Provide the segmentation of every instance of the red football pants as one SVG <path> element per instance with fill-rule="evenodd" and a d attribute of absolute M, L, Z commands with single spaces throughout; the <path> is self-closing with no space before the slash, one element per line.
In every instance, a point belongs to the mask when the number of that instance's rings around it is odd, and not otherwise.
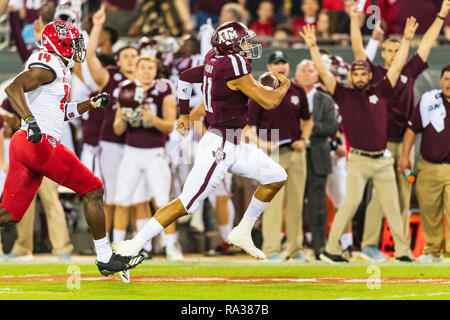
<path fill-rule="evenodd" d="M 43 134 L 43 141 L 35 144 L 27 141 L 27 133 L 23 130 L 18 130 L 11 139 L 9 156 L 10 160 L 9 168 L 3 191 L 3 198 L 1 206 L 9 212 L 17 223 L 19 222 L 28 208 L 37 192 L 44 176 L 45 176 L 61 185 L 68 187 L 81 195 L 98 189 L 102 186 L 102 182 L 85 166 L 81 162 L 74 153 L 58 142 L 53 137 Z"/>

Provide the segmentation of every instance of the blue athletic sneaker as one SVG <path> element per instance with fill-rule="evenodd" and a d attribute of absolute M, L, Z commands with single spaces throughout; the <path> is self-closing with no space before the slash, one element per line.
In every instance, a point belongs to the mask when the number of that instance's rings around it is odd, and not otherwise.
<path fill-rule="evenodd" d="M 276 253 L 275 254 L 269 255 L 267 258 L 267 260 L 274 261 L 274 262 L 278 261 L 282 261 L 284 260 L 282 256 L 280 254 Z"/>
<path fill-rule="evenodd" d="M 386 260 L 387 259 L 387 255 L 383 254 L 376 246 L 371 245 L 364 248 L 361 251 L 360 256 L 366 260 L 373 262 L 382 262 Z"/>

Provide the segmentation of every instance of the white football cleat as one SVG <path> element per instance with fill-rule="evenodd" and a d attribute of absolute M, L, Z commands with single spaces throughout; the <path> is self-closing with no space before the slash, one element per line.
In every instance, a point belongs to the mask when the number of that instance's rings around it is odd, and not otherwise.
<path fill-rule="evenodd" d="M 123 270 L 125 271 L 120 271 L 119 274 L 121 280 L 125 283 L 130 283 L 130 270 Z"/>
<path fill-rule="evenodd" d="M 252 239 L 251 234 L 243 231 L 237 227 L 234 227 L 228 236 L 228 240 L 229 244 L 239 247 L 252 256 L 258 259 L 265 260 L 265 254 L 255 246 Z"/>
<path fill-rule="evenodd" d="M 116 254 L 118 254 L 122 256 L 137 256 L 145 244 L 140 240 L 136 238 L 134 238 L 130 240 L 121 241 L 112 245 L 112 248 Z"/>
<path fill-rule="evenodd" d="M 180 245 L 177 242 L 176 244 L 169 246 L 166 247 L 166 256 L 167 260 L 172 261 L 180 261 L 184 259 Z"/>

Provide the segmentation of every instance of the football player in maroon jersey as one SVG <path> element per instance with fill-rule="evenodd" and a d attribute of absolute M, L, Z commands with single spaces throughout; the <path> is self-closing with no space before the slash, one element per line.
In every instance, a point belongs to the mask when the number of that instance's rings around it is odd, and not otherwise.
<path fill-rule="evenodd" d="M 190 129 L 189 101 L 193 83 L 202 82 L 205 108 L 209 125 L 208 131 L 200 140 L 194 165 L 187 179 L 181 196 L 159 210 L 144 228 L 131 240 L 119 243 L 116 247 L 117 253 L 139 252 L 145 243 L 159 233 L 168 225 L 178 218 L 196 210 L 200 202 L 206 198 L 223 179 L 227 172 L 254 179 L 260 183 L 239 225 L 230 232 L 227 240 L 232 244 L 238 246 L 254 257 L 265 260 L 265 254 L 255 246 L 251 237 L 251 231 L 256 220 L 283 185 L 287 177 L 285 170 L 263 152 L 255 146 L 239 142 L 242 131 L 247 122 L 247 102 L 249 97 L 266 109 L 276 108 L 281 102 L 290 86 L 290 81 L 283 76 L 275 73 L 280 83 L 279 89 L 266 90 L 251 74 L 250 60 L 261 57 L 261 45 L 252 43 L 252 38 L 256 35 L 244 25 L 237 22 L 229 22 L 218 27 L 213 34 L 211 40 L 214 49 L 209 52 L 205 59 L 205 65 L 187 70 L 181 74 L 178 89 L 181 116 L 177 125 L 178 130 L 185 133 Z"/>

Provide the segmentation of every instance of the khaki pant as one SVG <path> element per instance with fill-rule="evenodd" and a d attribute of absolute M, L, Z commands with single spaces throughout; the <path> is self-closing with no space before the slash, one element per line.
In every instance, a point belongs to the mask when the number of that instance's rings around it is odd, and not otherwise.
<path fill-rule="evenodd" d="M 344 203 L 335 216 L 330 232 L 326 248 L 327 252 L 333 254 L 341 254 L 341 248 L 339 241 L 347 225 L 354 215 L 362 199 L 366 183 L 371 179 L 381 201 L 382 208 L 386 215 L 388 220 L 395 244 L 395 253 L 396 257 L 408 255 L 409 245 L 404 235 L 402 219 L 400 213 L 400 209 L 393 165 L 394 161 L 392 157 L 383 157 L 375 159 L 350 153 L 347 170 L 346 193 Z"/>
<path fill-rule="evenodd" d="M 306 152 L 301 152 L 293 151 L 287 148 L 281 148 L 279 152 L 279 164 L 286 170 L 287 176 L 287 181 L 283 187 L 272 200 L 264 212 L 262 219 L 262 233 L 263 239 L 262 250 L 267 256 L 276 253 L 280 253 L 281 247 L 281 243 L 280 234 L 282 229 L 283 215 L 283 200 L 285 199 L 286 226 L 287 244 L 287 256 L 294 256 L 303 249 L 302 245 L 303 241 L 303 223 L 302 219 L 304 194 L 306 181 L 307 168 L 306 161 Z"/>
<path fill-rule="evenodd" d="M 388 142 L 387 147 L 392 154 L 394 160 L 394 164 L 393 166 L 395 174 L 395 179 L 399 196 L 399 202 L 403 225 L 403 232 L 409 244 L 410 240 L 409 219 L 410 204 L 412 185 L 408 183 L 402 174 L 397 169 L 397 162 L 401 155 L 403 143 Z M 383 212 L 377 191 L 373 187 L 372 194 L 372 198 L 367 208 L 365 218 L 364 231 L 361 248 L 365 248 L 370 245 L 373 245 L 378 247 L 382 222 Z M 414 165 L 414 145 L 411 152 L 411 161 L 413 167 Z"/>
<path fill-rule="evenodd" d="M 38 191 L 46 216 L 50 241 L 53 247 L 52 254 L 71 253 L 73 249 L 73 246 L 70 241 L 68 230 L 65 218 L 65 214 L 58 195 L 56 183 L 49 179 L 44 177 L 43 181 Z M 23 218 L 16 226 L 18 237 L 13 246 L 12 253 L 19 255 L 30 255 L 33 251 L 33 237 L 36 197 L 35 197 Z"/>
<path fill-rule="evenodd" d="M 430 254 L 434 256 L 439 256 L 444 246 L 444 238 L 443 234 L 444 230 L 443 211 L 447 212 L 447 221 L 446 225 L 447 235 L 447 239 L 449 238 L 450 222 L 449 214 L 450 210 L 450 164 L 435 164 L 421 159 L 417 165 L 418 172 L 416 188 L 417 197 L 420 211 L 422 228 L 426 243 L 424 250 L 424 254 Z"/>

